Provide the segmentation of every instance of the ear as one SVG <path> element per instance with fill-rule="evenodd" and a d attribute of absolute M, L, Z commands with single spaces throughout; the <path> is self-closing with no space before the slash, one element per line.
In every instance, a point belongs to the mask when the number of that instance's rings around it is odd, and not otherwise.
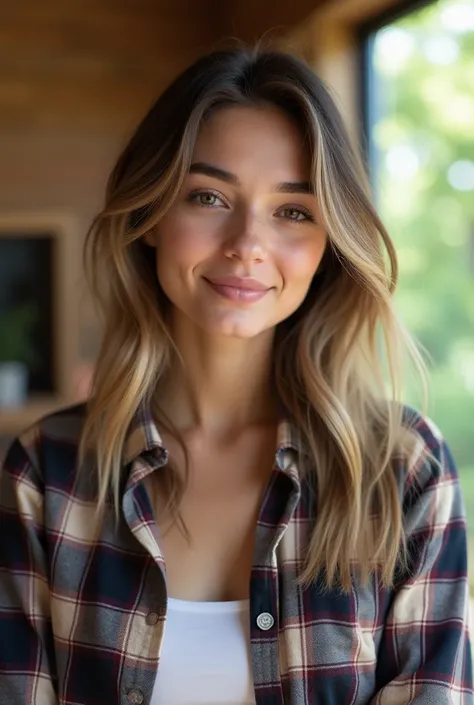
<path fill-rule="evenodd" d="M 156 242 L 157 234 L 155 229 L 151 229 L 146 233 L 142 236 L 142 239 L 145 244 L 151 247 L 155 248 L 157 243 Z"/>

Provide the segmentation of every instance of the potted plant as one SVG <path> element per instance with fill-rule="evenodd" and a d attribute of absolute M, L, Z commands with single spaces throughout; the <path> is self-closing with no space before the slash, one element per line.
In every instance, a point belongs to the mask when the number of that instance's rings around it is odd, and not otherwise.
<path fill-rule="evenodd" d="M 4 312 L 0 313 L 0 407 L 17 407 L 25 403 L 28 393 L 28 382 L 29 370 L 36 363 L 37 357 L 32 340 L 32 329 L 37 320 L 37 306 L 33 303 L 23 303 L 12 307 Z"/>

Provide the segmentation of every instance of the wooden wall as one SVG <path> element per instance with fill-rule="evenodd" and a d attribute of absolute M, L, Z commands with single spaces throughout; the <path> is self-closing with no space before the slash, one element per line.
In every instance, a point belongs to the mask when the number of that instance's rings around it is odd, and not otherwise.
<path fill-rule="evenodd" d="M 0 11 L 0 210 L 2 214 L 46 212 L 62 212 L 76 219 L 76 232 L 84 233 L 92 216 L 101 203 L 106 176 L 127 135 L 152 101 L 172 78 L 198 53 L 210 44 L 217 31 L 210 14 L 204 11 L 203 4 L 182 1 L 130 0 L 19 0 L 3 4 Z M 94 354 L 98 337 L 97 326 L 87 296 L 78 291 L 80 327 L 78 356 L 80 360 Z"/>
<path fill-rule="evenodd" d="M 138 0 L 16 0 L 1 3 L 0 14 L 0 222 L 19 217 L 40 222 L 58 217 L 59 222 L 71 221 L 72 225 L 69 234 L 77 253 L 81 252 L 84 236 L 93 216 L 102 203 L 106 177 L 127 136 L 155 98 L 181 69 L 211 44 L 218 29 L 202 2 Z M 96 356 L 101 330 L 83 279 L 78 255 L 76 267 L 75 295 L 76 349 L 70 358 L 71 377 Z M 17 412 L 0 411 L 0 450 L 4 441 L 51 407 L 41 401 Z"/>
<path fill-rule="evenodd" d="M 0 127 L 51 128 L 121 129 L 126 121 L 139 115 L 148 101 L 200 48 L 209 44 L 218 30 L 202 2 L 146 0 L 49 0 L 39 3 L 34 0 L 18 0 L 11 3 L 2 3 L 0 18 Z"/>
<path fill-rule="evenodd" d="M 337 4 L 341 0 L 230 0 L 220 3 L 221 15 L 220 20 L 222 36 L 236 36 L 246 41 L 253 42 L 266 37 L 284 37 L 295 27 L 304 22 L 317 8 L 326 4 Z"/>

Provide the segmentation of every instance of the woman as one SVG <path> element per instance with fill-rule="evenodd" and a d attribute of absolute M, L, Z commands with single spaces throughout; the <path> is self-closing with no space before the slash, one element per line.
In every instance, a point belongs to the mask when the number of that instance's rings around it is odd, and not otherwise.
<path fill-rule="evenodd" d="M 12 444 L 2 474 L 0 702 L 12 705 L 139 705 L 350 704 L 473 703 L 467 629 L 466 531 L 457 474 L 447 447 L 433 424 L 400 404 L 402 352 L 408 351 L 422 371 L 416 349 L 394 315 L 392 297 L 397 274 L 394 247 L 369 201 L 367 185 L 335 107 L 324 86 L 301 61 L 281 53 L 238 50 L 207 55 L 182 74 L 162 95 L 136 131 L 110 177 L 105 206 L 90 230 L 86 252 L 95 292 L 105 311 L 105 334 L 89 403 L 46 417 Z M 388 362 L 391 393 L 386 392 L 383 369 Z"/>

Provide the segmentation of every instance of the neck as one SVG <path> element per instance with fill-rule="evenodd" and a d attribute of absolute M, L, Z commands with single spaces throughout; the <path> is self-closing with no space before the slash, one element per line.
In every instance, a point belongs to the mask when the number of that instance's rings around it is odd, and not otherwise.
<path fill-rule="evenodd" d="M 197 431 L 221 436 L 231 434 L 250 426 L 272 424 L 278 421 L 277 397 L 272 382 L 273 329 L 251 339 L 241 339 L 211 336 L 201 329 L 187 327 L 185 332 L 176 324 L 172 334 L 182 360 L 175 359 L 159 390 L 159 405 L 173 424 L 181 431 Z"/>

